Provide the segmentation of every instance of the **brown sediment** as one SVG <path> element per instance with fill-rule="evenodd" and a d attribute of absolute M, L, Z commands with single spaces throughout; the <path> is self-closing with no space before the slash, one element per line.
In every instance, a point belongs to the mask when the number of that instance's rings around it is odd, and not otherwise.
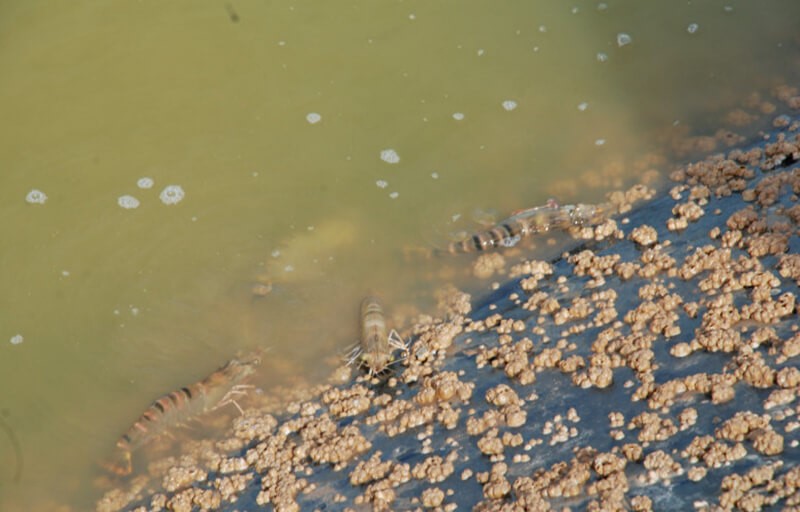
<path fill-rule="evenodd" d="M 391 378 L 379 384 L 362 377 L 351 383 L 323 385 L 275 415 L 253 409 L 234 421 L 226 440 L 194 449 L 190 456 L 152 467 L 155 491 L 143 499 L 141 480 L 108 493 L 97 508 L 105 511 L 140 505 L 149 509 L 240 508 L 271 505 L 277 510 L 365 507 L 377 510 L 412 509 L 541 510 L 571 508 L 593 510 L 687 508 L 705 501 L 708 508 L 751 510 L 800 505 L 800 478 L 796 451 L 800 440 L 798 296 L 800 261 L 797 257 L 800 183 L 798 136 L 792 130 L 757 147 L 736 149 L 685 165 L 671 174 L 677 185 L 639 212 L 626 203 L 651 194 L 643 186 L 612 195 L 618 210 L 631 216 L 575 230 L 577 239 L 589 241 L 554 261 L 514 260 L 505 253 L 482 254 L 471 269 L 482 279 L 504 273 L 509 280 L 487 300 L 477 301 L 451 286 L 438 293 L 439 316 L 420 316 L 413 327 L 408 354 Z M 681 148 L 721 147 L 738 138 L 724 132 L 685 143 Z M 728 117 L 732 125 L 751 122 L 749 112 L 769 110 L 771 103 L 755 97 L 753 105 Z M 687 495 L 664 502 L 664 487 L 678 483 Z M 780 89 L 779 101 L 797 101 L 797 91 Z M 776 124 L 791 130 L 797 124 L 781 118 Z"/>

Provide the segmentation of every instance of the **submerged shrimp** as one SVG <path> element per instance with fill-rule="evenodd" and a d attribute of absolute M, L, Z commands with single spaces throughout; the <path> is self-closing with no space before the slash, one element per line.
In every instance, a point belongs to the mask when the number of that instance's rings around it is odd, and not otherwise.
<path fill-rule="evenodd" d="M 488 230 L 476 233 L 460 241 L 450 243 L 445 250 L 438 251 L 452 254 L 476 252 L 498 247 L 513 247 L 524 237 L 557 229 L 565 231 L 574 226 L 592 225 L 601 222 L 610 210 L 610 204 L 593 205 L 583 204 L 559 206 L 555 201 L 551 200 L 546 205 L 517 211 L 508 218 Z"/>
<path fill-rule="evenodd" d="M 255 368 L 260 362 L 260 353 L 256 353 L 240 359 L 232 359 L 219 369 L 200 381 L 172 392 L 159 398 L 151 404 L 116 443 L 119 459 L 103 465 L 108 470 L 120 476 L 129 475 L 132 471 L 132 452 L 175 427 L 201 415 L 232 403 L 241 413 L 241 408 L 235 400 L 253 386 L 240 383 L 255 372 Z"/>
<path fill-rule="evenodd" d="M 406 345 L 395 329 L 388 330 L 382 306 L 378 298 L 373 296 L 365 297 L 361 304 L 360 322 L 361 328 L 360 345 L 351 352 L 348 365 L 358 361 L 361 366 L 365 366 L 368 370 L 370 375 L 377 375 L 385 371 L 394 361 L 392 352 L 396 349 L 406 350 Z"/>

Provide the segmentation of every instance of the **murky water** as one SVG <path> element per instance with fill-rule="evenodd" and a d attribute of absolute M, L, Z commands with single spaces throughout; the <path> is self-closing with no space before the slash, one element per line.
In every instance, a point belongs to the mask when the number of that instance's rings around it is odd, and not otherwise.
<path fill-rule="evenodd" d="M 6 510 L 52 510 L 52 503 L 72 503 L 82 510 L 91 499 L 97 461 L 111 450 L 116 438 L 154 397 L 202 377 L 240 350 L 261 345 L 272 347 L 262 387 L 316 378 L 357 335 L 355 321 L 359 300 L 368 290 L 382 294 L 388 304 L 409 303 L 428 308 L 436 281 L 425 260 L 404 260 L 402 249 L 444 243 L 453 216 L 469 219 L 541 204 L 554 195 L 564 202 L 593 201 L 652 167 L 667 172 L 671 160 L 687 155 L 671 143 L 685 135 L 713 135 L 719 126 L 753 135 L 761 122 L 730 114 L 741 105 L 745 114 L 769 113 L 769 88 L 784 82 L 797 84 L 798 44 L 794 23 L 800 12 L 796 2 L 702 2 L 659 6 L 632 2 L 517 3 L 443 2 L 146 2 L 109 4 L 85 1 L 64 3 L 5 2 L 0 8 L 0 213 L 0 274 L 0 502 Z M 251 285 L 260 279 L 273 285 L 266 297 L 252 297 Z M 454 259 L 453 269 L 469 261 Z"/>

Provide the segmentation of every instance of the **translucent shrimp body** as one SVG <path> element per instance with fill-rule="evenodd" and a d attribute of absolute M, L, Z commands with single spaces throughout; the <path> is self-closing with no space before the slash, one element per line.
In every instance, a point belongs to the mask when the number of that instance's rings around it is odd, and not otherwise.
<path fill-rule="evenodd" d="M 527 209 L 516 212 L 508 218 L 487 230 L 476 233 L 460 241 L 450 243 L 442 252 L 453 254 L 477 252 L 500 247 L 512 247 L 524 237 L 553 230 L 567 230 L 571 227 L 596 224 L 602 221 L 611 209 L 611 204 L 593 205 L 583 204 L 558 206 L 555 202 L 551 201 L 547 205 Z"/>
<path fill-rule="evenodd" d="M 383 373 L 394 360 L 393 351 L 397 349 L 406 349 L 405 344 L 396 331 L 388 329 L 380 300 L 374 296 L 368 296 L 361 302 L 360 315 L 360 346 L 354 350 L 350 359 L 350 364 L 358 360 L 362 366 L 366 367 L 371 375 Z"/>
<path fill-rule="evenodd" d="M 132 452 L 178 426 L 185 424 L 190 420 L 228 404 L 234 404 L 241 412 L 241 409 L 235 401 L 236 397 L 246 393 L 246 389 L 251 387 L 240 383 L 255 372 L 256 367 L 260 362 L 260 354 L 254 354 L 240 359 L 232 359 L 219 369 L 198 382 L 171 392 L 154 401 L 119 439 L 116 444 L 118 451 L 117 460 L 103 465 L 106 469 L 120 476 L 125 476 L 132 472 Z"/>

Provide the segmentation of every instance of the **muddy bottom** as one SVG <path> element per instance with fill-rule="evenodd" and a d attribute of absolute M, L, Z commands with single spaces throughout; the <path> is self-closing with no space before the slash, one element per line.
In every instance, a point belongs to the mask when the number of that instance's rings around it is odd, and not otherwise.
<path fill-rule="evenodd" d="M 184 455 L 151 463 L 146 471 L 105 494 L 97 510 L 407 510 L 428 508 L 442 510 L 754 510 L 800 506 L 800 462 L 798 288 L 800 281 L 800 179 L 798 121 L 783 115 L 776 123 L 776 131 L 757 144 L 715 155 L 673 171 L 671 188 L 598 226 L 578 229 L 560 257 L 547 261 L 505 259 L 502 252 L 478 255 L 475 268 L 495 264 L 502 255 L 505 281 L 489 296 L 473 297 L 452 288 L 441 291 L 439 312 L 416 319 L 405 358 L 388 377 L 374 378 L 345 366 L 333 373 L 330 384 L 306 390 L 306 396 L 270 413 L 256 406 L 235 419 L 222 440 L 196 442 L 185 448 Z M 650 193 L 643 187 L 616 196 L 621 207 Z"/>

